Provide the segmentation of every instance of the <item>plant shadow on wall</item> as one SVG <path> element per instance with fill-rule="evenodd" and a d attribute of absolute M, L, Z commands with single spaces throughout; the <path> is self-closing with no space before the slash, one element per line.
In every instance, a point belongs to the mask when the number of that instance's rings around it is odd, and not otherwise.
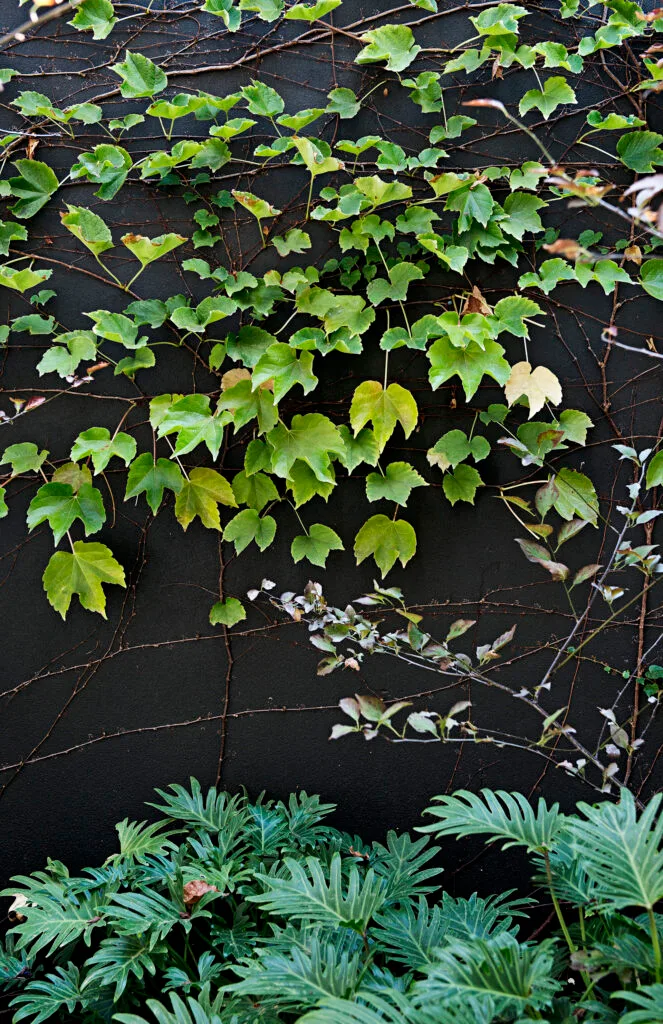
<path fill-rule="evenodd" d="M 264 576 L 288 582 L 327 568 L 340 606 L 382 575 L 367 601 L 394 606 L 400 629 L 324 605 L 318 590 L 276 603 L 311 621 L 330 668 L 360 671 L 366 650 L 382 650 L 446 676 L 397 727 L 403 672 L 355 686 L 373 693 L 342 704 L 348 720 L 334 728 L 459 746 L 444 762 L 449 781 L 492 770 L 521 772 L 521 753 L 539 755 L 526 783 L 536 785 L 550 764 L 613 796 L 626 784 L 644 799 L 657 780 L 660 622 L 657 502 L 663 475 L 657 304 L 663 296 L 659 105 L 662 16 L 625 1 L 454 6 L 433 0 L 367 13 L 349 0 L 287 5 L 279 0 L 208 0 L 157 11 L 101 0 L 43 12 L 37 5 L 31 27 L 4 37 L 2 287 L 10 305 L 2 328 L 1 501 L 10 676 L 2 697 L 21 728 L 8 728 L 0 796 L 61 771 L 69 756 L 88 766 L 164 741 L 160 756 L 171 764 L 174 736 L 186 736 L 198 771 L 229 782 L 263 780 L 251 759 L 232 746 L 231 722 L 247 751 L 298 741 L 308 750 L 315 711 L 337 722 L 337 684 L 279 666 L 264 637 L 302 638 L 246 604 L 245 593 Z M 389 579 L 400 563 L 410 600 L 407 607 Z M 470 650 L 454 643 L 475 620 L 481 634 Z M 338 785 L 355 789 L 351 771 Z M 35 639 L 26 653 L 26 621 Z"/>

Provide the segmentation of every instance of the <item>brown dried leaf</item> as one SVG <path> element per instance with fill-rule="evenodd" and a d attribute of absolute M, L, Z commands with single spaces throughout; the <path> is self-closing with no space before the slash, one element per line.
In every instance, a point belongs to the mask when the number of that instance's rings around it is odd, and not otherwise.
<path fill-rule="evenodd" d="M 219 891 L 217 887 L 209 884 L 205 881 L 203 879 L 190 881 L 183 886 L 183 898 L 185 906 L 189 907 L 198 903 L 206 893 Z"/>

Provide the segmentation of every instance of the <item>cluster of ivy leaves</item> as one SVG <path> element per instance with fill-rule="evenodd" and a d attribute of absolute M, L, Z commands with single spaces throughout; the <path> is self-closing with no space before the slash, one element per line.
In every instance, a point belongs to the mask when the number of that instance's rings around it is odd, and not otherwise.
<path fill-rule="evenodd" d="M 154 443 L 142 451 L 123 419 L 114 431 L 93 424 L 71 440 L 69 461 L 56 467 L 35 442 L 11 443 L 0 456 L 0 516 L 8 514 L 15 480 L 36 484 L 26 517 L 29 531 L 47 522 L 56 548 L 42 576 L 47 598 L 64 619 L 75 594 L 84 608 L 105 615 L 108 586 L 126 586 L 124 569 L 109 547 L 93 538 L 109 516 L 99 482 L 109 464 L 126 466 L 125 498 L 145 501 L 154 515 L 170 503 L 184 532 L 196 518 L 240 552 L 253 543 L 263 552 L 278 534 L 277 509 L 293 506 L 303 531 L 291 542 L 292 559 L 324 567 L 330 555 L 352 542 L 357 563 L 373 557 L 384 577 L 397 561 L 406 566 L 417 550 L 417 535 L 404 510 L 415 490 L 441 478 L 446 501 L 473 503 L 483 483 L 481 462 L 505 448 L 524 466 L 540 466 L 550 474 L 544 512 L 520 498 L 509 499 L 523 516 L 542 516 L 527 527 L 544 545 L 553 528 L 542 520 L 553 509 L 566 523 L 598 524 L 597 493 L 588 475 L 568 467 L 549 469 L 547 455 L 585 444 L 592 421 L 585 412 L 566 406 L 560 382 L 547 366 L 530 364 L 527 343 L 531 326 L 545 322 L 537 297 L 569 282 L 610 295 L 620 285 L 663 299 L 663 260 L 654 254 L 659 239 L 647 237 L 641 246 L 600 246 L 600 236 L 561 241 L 544 223 L 542 212 L 553 201 L 601 202 L 610 185 L 589 169 L 570 182 L 546 150 L 546 121 L 577 103 L 574 87 L 591 55 L 635 41 L 642 42 L 641 91 L 657 91 L 663 70 L 647 50 L 663 27 L 663 19 L 626 0 L 600 0 L 593 31 L 571 49 L 554 38 L 525 45 L 518 34 L 529 15 L 526 6 L 502 2 L 468 17 L 468 43 L 452 48 L 439 71 L 426 70 L 428 55 L 409 26 L 388 23 L 362 34 L 355 62 L 383 67 L 413 103 L 413 116 L 437 114 L 425 147 L 413 155 L 388 138 L 352 132 L 363 99 L 343 85 L 330 90 L 325 107 L 288 112 L 278 91 L 257 79 L 228 94 L 177 93 L 164 70 L 141 53 L 128 50 L 111 69 L 132 112 L 113 118 L 92 100 L 59 108 L 44 93 L 17 89 L 10 105 L 33 127 L 46 127 L 75 143 L 77 128 L 94 126 L 108 139 L 77 155 L 64 179 L 43 159 L 16 157 L 17 137 L 2 138 L 5 158 L 0 194 L 7 206 L 0 228 L 0 285 L 26 295 L 35 310 L 0 327 L 0 344 L 25 331 L 48 344 L 34 370 L 54 388 L 88 386 L 99 372 L 144 380 L 173 345 L 188 350 L 219 378 L 213 392 L 156 394 L 148 403 Z M 516 67 L 526 83 L 517 109 L 522 129 L 540 138 L 541 159 L 473 172 L 454 167 L 446 147 L 452 139 L 471 147 L 478 119 L 463 112 L 447 116 L 443 93 L 452 76 L 471 76 L 488 66 L 495 75 Z M 51 269 L 20 255 L 30 220 L 49 204 L 58 208 L 63 226 L 113 287 L 128 293 L 122 310 L 90 309 L 84 323 L 62 325 L 49 313 Z M 426 368 L 431 391 L 458 377 L 468 404 L 487 381 L 503 389 L 503 401 L 477 407 L 472 430 L 450 429 L 429 449 L 430 480 L 404 460 L 389 460 L 389 440 L 410 437 L 421 419 L 413 391 L 389 378 L 389 354 L 409 348 Z M 180 189 L 193 210 L 189 235 L 120 233 L 103 217 L 103 203 L 143 181 Z M 215 174 L 240 168 L 239 145 L 259 167 L 288 164 L 307 175 L 309 197 L 300 223 L 282 226 L 271 198 L 238 188 L 214 190 Z M 663 162 L 662 136 L 648 129 L 645 119 L 602 106 L 590 112 L 579 145 L 589 136 L 615 148 L 614 162 L 631 172 L 650 174 Z M 364 379 L 334 418 L 314 408 L 322 360 L 333 351 L 357 365 L 375 339 L 385 358 L 382 379 Z M 366 469 L 367 518 L 352 540 L 322 521 L 305 523 L 299 510 L 317 495 L 325 498 L 361 465 Z M 283 0 L 207 0 L 201 9 L 235 32 L 245 11 L 265 20 L 319 21 L 341 6 L 341 0 L 287 6 Z M 139 296 L 133 287 L 148 266 L 186 245 L 205 254 L 182 259 L 181 269 L 206 283 L 210 293 L 196 305 L 184 295 Z M 214 251 L 231 219 L 247 214 L 272 264 L 263 275 L 224 266 Z M 110 0 L 82 0 L 70 24 L 102 40 L 117 20 Z M 514 290 L 492 306 L 472 281 L 478 264 L 514 267 Z M 412 294 L 444 273 L 453 283 L 454 297 L 415 318 Z M 127 147 L 133 132 L 146 123 L 162 128 L 163 144 L 138 159 Z M 245 442 L 242 469 L 229 478 L 215 468 L 226 440 L 237 435 Z M 240 601 L 220 593 L 210 620 L 230 627 L 246 615 Z M 310 258 L 312 231 L 327 230 L 337 255 L 325 261 Z M 61 193 L 66 180 L 88 186 L 96 207 L 66 203 Z M 107 253 L 126 251 L 133 262 L 122 279 L 109 268 Z M 523 274 L 521 258 L 530 244 L 551 255 Z M 580 0 L 562 0 L 561 19 L 588 15 Z M 283 402 L 304 395 L 311 411 L 284 415 Z M 331 119 L 337 124 L 332 143 L 314 132 Z M 412 0 L 414 6 L 435 13 L 437 0 Z M 283 259 L 294 254 L 299 264 L 283 270 Z M 1 81 L 8 84 L 17 73 L 4 68 Z M 193 452 L 207 464 L 186 465 Z"/>

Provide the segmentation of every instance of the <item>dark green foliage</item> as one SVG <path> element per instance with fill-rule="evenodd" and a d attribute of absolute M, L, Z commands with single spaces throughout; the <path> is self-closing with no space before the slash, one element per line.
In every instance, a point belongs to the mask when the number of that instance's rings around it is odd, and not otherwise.
<path fill-rule="evenodd" d="M 580 805 L 578 815 L 563 816 L 540 801 L 535 811 L 521 795 L 487 791 L 440 797 L 430 811 L 436 821 L 422 830 L 446 837 L 478 834 L 530 850 L 544 908 L 553 903 L 560 927 L 541 934 L 528 919 L 538 901 L 509 893 L 465 899 L 440 892 L 439 847 L 390 832 L 386 844 L 365 844 L 328 826 L 324 819 L 334 807 L 302 792 L 285 803 L 208 791 L 192 780 L 190 790 L 177 785 L 159 793 L 165 818 L 154 824 L 122 822 L 118 825 L 120 852 L 76 878 L 54 860 L 3 894 L 15 898 L 14 922 L 0 956 L 0 980 L 13 997 L 14 1022 L 77 1021 L 93 1024 L 114 1020 L 130 1024 L 289 1024 L 483 1024 L 530 1021 L 653 1024 L 663 1020 L 660 949 L 663 919 L 653 908 L 663 882 L 662 839 L 656 798 L 639 815 L 632 797 L 625 792 L 618 804 Z"/>

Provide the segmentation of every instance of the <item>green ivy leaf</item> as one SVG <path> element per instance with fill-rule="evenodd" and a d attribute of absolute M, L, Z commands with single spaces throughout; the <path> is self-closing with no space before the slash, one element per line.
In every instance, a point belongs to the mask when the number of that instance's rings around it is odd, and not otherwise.
<path fill-rule="evenodd" d="M 305 558 L 313 564 L 325 568 L 328 556 L 332 550 L 344 550 L 344 546 L 338 534 L 332 529 L 322 524 L 317 523 L 310 526 L 306 535 L 299 535 L 294 538 L 291 547 L 292 560 L 296 563 Z"/>
<path fill-rule="evenodd" d="M 537 89 L 528 90 L 521 99 L 519 103 L 519 111 L 522 116 L 533 108 L 539 109 L 546 121 L 556 108 L 561 105 L 571 103 L 576 103 L 576 96 L 574 91 L 562 76 L 553 76 L 545 81 L 543 90 Z"/>
<path fill-rule="evenodd" d="M 658 451 L 652 458 L 647 468 L 646 481 L 647 488 L 663 485 L 663 451 Z M 5 460 L 8 453 L 5 451 Z"/>
<path fill-rule="evenodd" d="M 182 488 L 184 484 L 184 479 L 177 464 L 162 457 L 155 461 L 150 453 L 143 453 L 132 462 L 128 474 L 125 496 L 125 500 L 145 492 L 147 503 L 155 516 L 163 500 L 163 495 L 166 488 L 177 494 Z"/>
<path fill-rule="evenodd" d="M 311 239 L 308 233 L 298 228 L 293 228 L 287 232 L 285 236 L 276 236 L 271 239 L 272 244 L 276 247 L 280 257 L 283 258 L 292 253 L 302 253 L 312 247 Z"/>
<path fill-rule="evenodd" d="M 317 478 L 323 482 L 333 482 L 330 457 L 344 452 L 343 440 L 337 429 L 329 418 L 318 413 L 311 413 L 304 415 L 294 415 L 289 428 L 282 421 L 267 434 L 267 441 L 272 449 L 272 470 L 279 476 L 287 478 L 295 461 L 299 459 L 309 466 Z"/>
<path fill-rule="evenodd" d="M 109 35 L 117 21 L 112 3 L 108 0 L 84 0 L 76 9 L 76 13 L 69 23 L 79 31 L 92 31 L 94 40 L 103 40 Z"/>
<path fill-rule="evenodd" d="M 277 116 L 283 112 L 285 104 L 277 91 L 261 82 L 254 81 L 248 86 L 244 86 L 241 90 L 241 94 L 246 101 L 250 113 L 270 118 Z"/>
<path fill-rule="evenodd" d="M 271 430 L 276 424 L 278 420 L 278 412 L 275 406 L 273 393 L 267 388 L 260 388 L 252 390 L 252 381 L 245 378 L 223 392 L 218 401 L 218 410 L 230 412 L 235 433 L 254 418 L 258 419 L 258 426 L 260 433 L 265 433 Z"/>
<path fill-rule="evenodd" d="M 245 504 L 259 512 L 270 502 L 279 500 L 279 495 L 272 478 L 260 471 L 249 476 L 245 471 L 239 471 L 232 480 L 232 488 L 238 505 Z"/>
<path fill-rule="evenodd" d="M 415 469 L 405 462 L 395 462 L 388 465 L 383 474 L 377 473 L 369 473 L 366 479 L 366 491 L 367 499 L 371 502 L 383 499 L 389 500 L 401 505 L 406 505 L 412 491 L 415 487 L 428 486 L 427 482 Z"/>
<path fill-rule="evenodd" d="M 222 625 L 229 628 L 246 619 L 246 612 L 242 603 L 237 598 L 231 597 L 215 603 L 210 610 L 209 621 L 211 625 Z"/>
<path fill-rule="evenodd" d="M 185 531 L 194 518 L 200 518 L 202 525 L 211 529 L 221 530 L 219 504 L 238 507 L 230 484 L 223 476 L 213 469 L 202 467 L 197 467 L 191 470 L 177 494 L 175 502 L 175 515 Z"/>
<path fill-rule="evenodd" d="M 378 442 L 373 431 L 369 428 L 362 428 L 355 436 L 344 423 L 338 429 L 344 444 L 344 451 L 339 454 L 339 460 L 347 470 L 350 475 L 355 468 L 363 462 L 373 466 L 377 464 L 380 452 Z"/>
<path fill-rule="evenodd" d="M 104 427 L 93 427 L 81 433 L 75 440 L 71 450 L 71 460 L 78 461 L 87 457 L 92 457 L 95 474 L 101 473 L 106 467 L 113 456 L 121 458 L 127 467 L 136 454 L 136 440 L 127 433 L 119 432 L 111 436 L 110 431 Z"/>
<path fill-rule="evenodd" d="M 454 429 L 444 434 L 427 453 L 428 464 L 438 466 L 443 472 L 450 468 L 454 468 L 471 456 L 476 461 L 481 461 L 490 454 L 490 446 L 487 440 L 481 436 L 474 436 L 471 440 L 462 430 Z"/>
<path fill-rule="evenodd" d="M 0 220 L 0 255 L 7 256 L 9 253 L 9 246 L 12 241 L 23 241 L 27 240 L 28 236 L 26 228 L 14 222 L 10 221 L 5 222 Z"/>
<path fill-rule="evenodd" d="M 172 403 L 163 416 L 158 427 L 158 437 L 178 433 L 174 451 L 178 455 L 187 454 L 200 444 L 205 444 L 213 458 L 217 458 L 223 439 L 224 424 L 221 418 L 212 414 L 210 407 L 210 400 L 207 395 L 195 394 L 179 398 Z"/>
<path fill-rule="evenodd" d="M 121 237 L 121 241 L 138 260 L 143 268 L 181 245 L 187 241 L 186 237 L 173 233 L 165 234 L 154 238 L 128 233 Z"/>
<path fill-rule="evenodd" d="M 37 472 L 49 454 L 47 450 L 39 451 L 37 445 L 31 442 L 24 442 L 8 446 L 4 451 L 0 461 L 0 465 L 10 465 L 12 470 L 12 476 L 17 476 L 29 472 Z"/>
<path fill-rule="evenodd" d="M 121 91 L 124 98 L 133 98 L 150 97 L 164 90 L 167 86 L 168 82 L 166 74 L 148 58 L 139 53 L 131 53 L 128 49 L 125 54 L 125 61 L 111 66 L 110 70 L 114 71 L 122 80 Z"/>
<path fill-rule="evenodd" d="M 402 301 L 406 299 L 409 285 L 412 281 L 424 279 L 424 275 L 421 269 L 412 263 L 401 262 L 396 264 L 388 270 L 389 281 L 378 278 L 370 282 L 367 288 L 367 295 L 370 302 L 374 305 L 379 305 L 386 297 L 396 301 Z"/>
<path fill-rule="evenodd" d="M 475 394 L 484 375 L 490 376 L 503 386 L 511 375 L 511 367 L 503 357 L 504 349 L 494 341 L 486 340 L 483 348 L 475 342 L 470 342 L 465 349 L 453 345 L 448 337 L 444 337 L 437 340 L 427 352 L 431 363 L 429 378 L 433 391 L 452 376 L 458 375 L 462 382 L 467 401 Z"/>
<path fill-rule="evenodd" d="M 370 518 L 360 529 L 355 539 L 354 551 L 357 565 L 372 555 L 384 578 L 398 558 L 403 566 L 416 554 L 416 535 L 412 526 L 404 520 L 392 520 L 381 513 Z"/>
<path fill-rule="evenodd" d="M 82 484 L 76 492 L 70 484 L 50 482 L 40 487 L 28 508 L 27 523 L 29 531 L 47 520 L 53 532 L 55 545 L 59 542 L 75 521 L 79 520 L 83 523 L 86 536 L 98 532 L 106 518 L 101 492 L 90 484 Z"/>
<path fill-rule="evenodd" d="M 319 379 L 312 372 L 314 356 L 309 352 L 302 352 L 300 356 L 288 344 L 277 342 L 269 347 L 256 364 L 252 376 L 252 389 L 255 390 L 273 380 L 274 401 L 278 404 L 293 386 L 300 384 L 305 395 L 315 389 Z"/>
<path fill-rule="evenodd" d="M 51 278 L 52 270 L 41 270 L 33 271 L 31 262 L 29 266 L 22 269 L 18 269 L 7 264 L 0 265 L 0 285 L 23 293 Z"/>
<path fill-rule="evenodd" d="M 123 569 L 107 546 L 99 543 L 75 541 L 72 552 L 57 551 L 52 555 L 43 576 L 44 589 L 50 604 L 65 619 L 74 593 L 78 595 L 81 606 L 87 610 L 96 612 L 106 618 L 106 599 L 102 584 L 106 583 L 125 587 L 126 583 Z"/>
<path fill-rule="evenodd" d="M 267 217 L 271 217 L 278 216 L 281 212 L 265 200 L 261 199 L 250 192 L 246 192 L 237 190 L 231 190 L 231 194 L 237 202 L 246 209 L 259 221 Z"/>
<path fill-rule="evenodd" d="M 663 163 L 663 151 L 659 145 L 663 140 L 663 135 L 656 132 L 646 131 L 634 131 L 621 136 L 617 143 L 617 152 L 622 162 L 629 168 L 639 173 L 649 173 L 653 171 L 656 165 Z"/>
<path fill-rule="evenodd" d="M 45 162 L 29 159 L 16 160 L 15 164 L 20 176 L 10 178 L 9 183 L 12 195 L 17 197 L 17 202 L 10 208 L 12 213 L 20 219 L 28 219 L 35 215 L 48 201 L 60 185 L 54 172 Z"/>
<path fill-rule="evenodd" d="M 397 383 L 392 383 L 384 390 L 382 384 L 376 381 L 365 381 L 357 387 L 353 396 L 350 412 L 350 422 L 356 437 L 361 429 L 370 421 L 373 425 L 376 440 L 381 453 L 394 430 L 398 421 L 402 426 L 405 436 L 409 437 L 416 425 L 418 417 L 418 409 L 412 393 Z"/>
<path fill-rule="evenodd" d="M 310 22 L 323 17 L 341 5 L 342 0 L 318 0 L 313 4 L 297 3 L 285 12 L 285 19 L 302 20 Z"/>
<path fill-rule="evenodd" d="M 474 504 L 474 500 L 477 489 L 483 482 L 477 470 L 469 465 L 462 463 L 449 473 L 445 474 L 443 481 L 443 490 L 448 500 L 453 505 L 459 500 Z"/>
<path fill-rule="evenodd" d="M 422 48 L 416 45 L 412 31 L 409 27 L 401 25 L 387 25 L 367 32 L 361 36 L 361 42 L 366 44 L 355 59 L 355 63 L 362 64 L 386 60 L 386 69 L 397 72 L 402 71 L 410 65 Z"/>
<path fill-rule="evenodd" d="M 63 225 L 97 257 L 102 253 L 113 247 L 113 239 L 109 228 L 103 219 L 85 207 L 78 207 L 67 204 L 67 214 L 60 213 L 60 218 Z"/>
<path fill-rule="evenodd" d="M 507 219 L 501 222 L 501 227 L 504 232 L 515 237 L 520 241 L 526 233 L 538 233 L 543 231 L 543 225 L 537 211 L 548 204 L 534 195 L 516 191 L 509 195 L 504 203 L 504 211 L 507 215 Z"/>
<path fill-rule="evenodd" d="M 109 144 L 102 144 L 95 147 L 91 153 L 78 154 L 78 162 L 71 167 L 71 177 L 75 179 L 85 177 L 92 182 L 101 186 L 94 194 L 103 200 L 109 200 L 113 198 L 122 186 L 133 165 L 132 159 L 127 151 L 120 146 Z"/>
<path fill-rule="evenodd" d="M 341 119 L 351 119 L 355 117 L 360 109 L 360 102 L 351 88 L 340 87 L 331 90 L 328 96 L 329 102 L 325 112 L 338 114 Z"/>
<path fill-rule="evenodd" d="M 276 522 L 271 516 L 267 515 L 261 518 L 256 509 L 250 508 L 241 511 L 231 519 L 224 529 L 223 536 L 224 541 L 233 542 L 238 555 L 254 540 L 260 550 L 264 551 L 273 541 L 276 531 Z"/>
<path fill-rule="evenodd" d="M 584 474 L 564 466 L 554 478 L 558 493 L 554 503 L 555 509 L 563 519 L 569 521 L 576 517 L 597 526 L 599 504 L 595 489 L 590 479 Z"/>
<path fill-rule="evenodd" d="M 651 296 L 659 300 L 663 300 L 663 259 L 659 258 L 656 258 L 645 261 L 642 265 L 640 272 L 640 283 L 643 289 Z"/>
<path fill-rule="evenodd" d="M 73 375 L 81 361 L 95 359 L 97 348 L 96 339 L 92 331 L 79 330 L 60 335 L 54 340 L 62 344 L 57 344 L 48 349 L 38 364 L 37 369 L 40 376 L 48 372 L 57 372 L 62 379 Z"/>

